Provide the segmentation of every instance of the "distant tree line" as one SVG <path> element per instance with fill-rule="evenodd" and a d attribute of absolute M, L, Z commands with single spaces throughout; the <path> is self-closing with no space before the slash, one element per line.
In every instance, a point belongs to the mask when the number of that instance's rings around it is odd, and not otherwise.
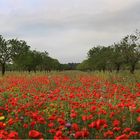
<path fill-rule="evenodd" d="M 26 41 L 23 40 L 13 39 L 8 40 L 4 39 L 2 35 L 0 35 L 0 67 L 2 74 L 3 75 L 4 75 L 6 70 L 13 71 L 27 71 L 29 72 L 34 71 L 34 72 L 38 71 L 42 71 L 61 70 L 70 70 L 75 69 L 77 65 L 76 63 L 60 64 L 60 62 L 56 59 L 53 58 L 49 56 L 48 52 L 40 52 L 35 50 L 31 50 L 31 46 L 27 45 Z"/>
<path fill-rule="evenodd" d="M 101 45 L 91 48 L 88 53 L 88 58 L 82 62 L 82 63 L 77 66 L 77 69 L 82 70 L 89 70 L 94 71 L 92 70 L 107 71 L 105 70 L 111 71 L 116 70 L 116 72 L 118 72 L 122 69 L 130 69 L 128 70 L 133 74 L 136 68 L 140 68 L 140 34 L 137 30 L 134 34 L 128 35 L 121 39 L 121 41 L 110 46 L 99 46 Z"/>

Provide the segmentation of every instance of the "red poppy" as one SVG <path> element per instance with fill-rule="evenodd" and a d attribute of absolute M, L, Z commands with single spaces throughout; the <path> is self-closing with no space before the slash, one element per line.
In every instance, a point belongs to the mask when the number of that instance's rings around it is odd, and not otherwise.
<path fill-rule="evenodd" d="M 80 131 L 78 131 L 76 132 L 74 138 L 75 136 L 75 139 L 81 138 L 82 136 L 82 132 Z"/>
<path fill-rule="evenodd" d="M 58 137 L 62 136 L 62 131 L 58 130 L 56 133 L 57 138 Z"/>
<path fill-rule="evenodd" d="M 77 114 L 78 113 L 73 112 L 75 113 L 71 113 L 70 116 L 72 118 L 76 118 Z"/>
<path fill-rule="evenodd" d="M 8 134 L 8 138 L 13 139 L 17 139 L 18 137 L 18 133 L 14 131 L 12 131 Z"/>
<path fill-rule="evenodd" d="M 122 140 L 120 139 L 124 140 L 128 140 L 129 138 L 129 136 L 125 134 L 123 134 L 121 135 L 116 137 L 115 139 L 118 140 Z"/>
<path fill-rule="evenodd" d="M 89 131 L 85 128 L 84 127 L 82 131 L 81 131 L 83 139 L 84 138 L 85 138 L 89 136 Z"/>
<path fill-rule="evenodd" d="M 73 123 L 72 125 L 72 129 L 76 131 L 80 130 L 79 129 L 79 127 L 77 123 Z"/>
<path fill-rule="evenodd" d="M 125 128 L 123 131 L 123 133 L 126 133 L 131 131 L 131 128 Z"/>
<path fill-rule="evenodd" d="M 38 139 L 36 138 L 41 138 L 42 136 L 42 135 L 39 131 L 35 130 L 30 130 L 29 133 L 29 137 L 31 138 Z"/>
<path fill-rule="evenodd" d="M 6 124 L 2 122 L 0 122 L 0 129 L 4 129 L 6 126 Z"/>
<path fill-rule="evenodd" d="M 113 138 L 114 134 L 112 131 L 108 130 L 107 132 L 104 132 L 104 137 L 107 138 Z"/>
<path fill-rule="evenodd" d="M 95 121 L 90 124 L 89 125 L 90 128 L 95 128 L 96 126 L 96 122 Z"/>
<path fill-rule="evenodd" d="M 48 124 L 48 128 L 49 126 L 50 128 L 54 126 L 54 123 L 52 122 Z"/>
<path fill-rule="evenodd" d="M 86 121 L 87 120 L 87 116 L 83 115 L 82 118 L 83 121 Z"/>
<path fill-rule="evenodd" d="M 137 118 L 137 122 L 139 122 L 140 124 L 140 116 L 138 117 Z"/>
<path fill-rule="evenodd" d="M 64 125 L 66 123 L 65 120 L 61 119 L 63 118 L 58 118 L 57 121 L 58 121 L 60 125 Z"/>
<path fill-rule="evenodd" d="M 113 131 L 120 131 L 121 129 L 121 127 L 115 127 L 114 126 Z"/>
<path fill-rule="evenodd" d="M 120 121 L 118 120 L 114 120 L 113 122 L 113 126 L 116 127 L 118 127 L 120 123 Z"/>

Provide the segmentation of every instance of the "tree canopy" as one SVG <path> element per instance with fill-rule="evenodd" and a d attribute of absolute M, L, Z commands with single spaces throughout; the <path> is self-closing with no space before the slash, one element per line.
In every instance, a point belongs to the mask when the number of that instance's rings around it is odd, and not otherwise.
<path fill-rule="evenodd" d="M 8 69 L 11 70 L 18 70 L 22 71 L 25 70 L 30 72 L 31 71 L 37 72 L 35 71 L 37 70 L 41 70 L 48 71 L 55 70 L 59 70 L 60 64 L 58 60 L 53 58 L 49 56 L 48 52 L 44 51 L 45 52 L 40 52 L 35 50 L 31 50 L 30 46 L 28 45 L 26 41 L 22 40 L 14 39 L 7 40 L 2 37 L 2 34 L 0 37 L 0 62 L 2 71 L 2 75 L 6 74 L 5 73 L 6 64 L 7 65 L 9 65 Z"/>
<path fill-rule="evenodd" d="M 92 48 L 88 51 L 88 59 L 83 61 L 80 65 L 78 65 L 77 69 L 84 70 L 104 70 L 102 71 L 108 70 L 110 71 L 115 70 L 118 72 L 119 72 L 122 66 L 126 69 L 129 69 L 131 73 L 134 73 L 134 71 L 137 65 L 140 61 L 140 33 L 138 32 L 133 33 L 135 34 L 128 35 L 121 39 L 121 41 L 110 46 L 103 46 L 99 45 Z"/>

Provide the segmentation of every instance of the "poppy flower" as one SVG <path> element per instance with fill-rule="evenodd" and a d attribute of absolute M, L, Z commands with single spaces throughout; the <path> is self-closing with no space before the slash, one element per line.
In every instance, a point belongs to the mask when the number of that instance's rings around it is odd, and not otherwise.
<path fill-rule="evenodd" d="M 125 140 L 129 139 L 129 136 L 125 134 L 123 134 L 121 135 L 116 137 L 115 139 L 118 140 L 122 140 L 120 139 Z"/>
<path fill-rule="evenodd" d="M 49 126 L 50 128 L 54 126 L 54 123 L 52 122 L 48 124 L 48 128 Z"/>
<path fill-rule="evenodd" d="M 83 121 L 86 121 L 87 120 L 87 116 L 83 115 L 82 118 Z"/>
<path fill-rule="evenodd" d="M 107 138 L 113 138 L 114 134 L 112 131 L 108 130 L 107 132 L 104 132 L 104 137 Z"/>
<path fill-rule="evenodd" d="M 79 127 L 77 123 L 73 123 L 71 127 L 72 127 L 73 130 L 78 131 L 79 129 Z"/>
<path fill-rule="evenodd" d="M 57 138 L 58 137 L 62 136 L 62 131 L 58 130 L 56 133 Z"/>
<path fill-rule="evenodd" d="M 139 122 L 140 124 L 140 116 L 138 117 L 137 118 L 137 122 Z"/>
<path fill-rule="evenodd" d="M 121 129 L 121 127 L 115 127 L 114 126 L 113 131 L 120 131 Z"/>
<path fill-rule="evenodd" d="M 82 132 L 80 131 L 78 131 L 76 132 L 74 138 L 75 136 L 75 139 L 81 138 L 82 136 Z"/>
<path fill-rule="evenodd" d="M 13 139 L 17 139 L 18 137 L 18 133 L 14 131 L 12 131 L 8 134 L 8 138 Z"/>
<path fill-rule="evenodd" d="M 2 122 L 0 122 L 0 129 L 4 129 L 6 126 L 6 124 Z"/>
<path fill-rule="evenodd" d="M 30 130 L 29 133 L 29 137 L 31 138 L 38 139 L 36 138 L 41 138 L 42 136 L 42 135 L 39 131 L 35 130 Z"/>
<path fill-rule="evenodd" d="M 113 126 L 116 127 L 118 127 L 120 123 L 120 121 L 118 120 L 114 120 L 113 122 Z"/>
<path fill-rule="evenodd" d="M 131 131 L 131 128 L 125 128 L 123 131 L 123 133 L 126 133 Z"/>

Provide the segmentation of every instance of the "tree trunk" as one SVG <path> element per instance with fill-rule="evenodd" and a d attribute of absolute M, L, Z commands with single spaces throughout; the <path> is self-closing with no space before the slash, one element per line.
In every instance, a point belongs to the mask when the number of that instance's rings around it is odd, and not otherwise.
<path fill-rule="evenodd" d="M 135 68 L 135 64 L 132 64 L 131 66 L 130 73 L 134 74 Z"/>
<path fill-rule="evenodd" d="M 116 71 L 118 74 L 120 70 L 120 65 L 118 63 Z"/>
<path fill-rule="evenodd" d="M 102 69 L 105 74 L 105 72 L 106 68 L 105 65 Z"/>
<path fill-rule="evenodd" d="M 112 72 L 112 69 L 110 67 L 109 72 L 113 73 Z"/>
<path fill-rule="evenodd" d="M 5 63 L 3 63 L 2 66 L 2 76 L 4 76 L 5 72 Z"/>
<path fill-rule="evenodd" d="M 36 73 L 36 69 L 34 69 L 34 73 Z"/>
<path fill-rule="evenodd" d="M 31 70 L 29 68 L 28 71 L 30 75 Z"/>

